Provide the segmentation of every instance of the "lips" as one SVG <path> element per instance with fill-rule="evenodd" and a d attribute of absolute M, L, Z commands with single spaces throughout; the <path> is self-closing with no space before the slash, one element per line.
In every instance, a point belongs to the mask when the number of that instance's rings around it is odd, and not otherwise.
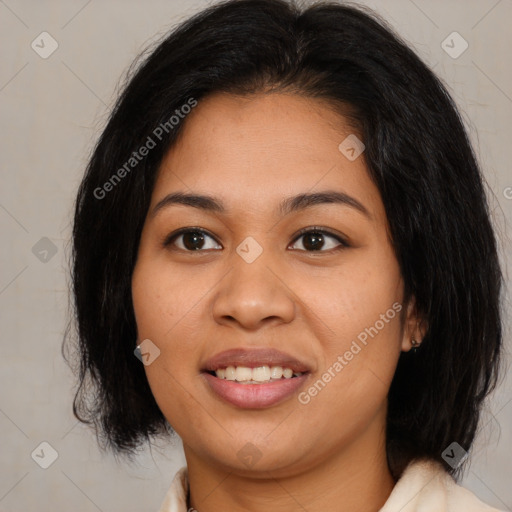
<path fill-rule="evenodd" d="M 290 355 L 278 350 L 269 348 L 250 349 L 239 348 L 220 352 L 204 363 L 202 370 L 206 372 L 213 372 L 221 368 L 226 368 L 229 366 L 244 366 L 250 368 L 255 368 L 265 366 L 279 366 L 292 369 L 294 373 L 306 373 L 311 371 L 310 367 L 305 363 Z"/>
<path fill-rule="evenodd" d="M 266 348 L 254 349 L 245 349 L 239 348 L 222 352 L 209 359 L 202 368 L 202 374 L 210 390 L 216 397 L 237 407 L 251 409 L 260 409 L 272 406 L 284 401 L 299 390 L 309 378 L 311 370 L 307 364 L 290 355 L 275 349 Z M 265 367 L 279 367 L 293 370 L 293 377 L 254 383 L 241 383 L 234 380 L 225 380 L 216 376 L 214 372 L 230 367 L 260 368 Z"/>

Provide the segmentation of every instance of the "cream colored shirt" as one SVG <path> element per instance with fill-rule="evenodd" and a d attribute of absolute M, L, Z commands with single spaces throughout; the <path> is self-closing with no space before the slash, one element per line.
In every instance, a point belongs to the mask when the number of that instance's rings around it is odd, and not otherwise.
<path fill-rule="evenodd" d="M 440 463 L 432 461 L 414 461 L 404 471 L 384 505 L 379 512 L 503 512 L 480 501 L 473 493 L 459 485 L 455 481 L 443 468 Z M 188 482 L 187 468 L 186 465 L 177 472 L 158 512 L 189 512 L 187 508 Z"/>

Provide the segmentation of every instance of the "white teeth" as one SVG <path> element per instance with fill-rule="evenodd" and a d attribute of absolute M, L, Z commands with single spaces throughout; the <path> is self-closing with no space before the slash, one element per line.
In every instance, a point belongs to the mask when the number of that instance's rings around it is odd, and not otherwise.
<path fill-rule="evenodd" d="M 236 367 L 235 374 L 235 378 L 237 382 L 252 380 L 252 369 L 247 367 L 243 367 L 239 366 L 241 367 Z"/>
<path fill-rule="evenodd" d="M 231 366 L 228 366 L 225 370 L 225 379 L 228 380 L 236 380 L 235 371 L 235 367 Z"/>
<path fill-rule="evenodd" d="M 241 366 L 229 366 L 225 369 L 221 368 L 215 371 L 217 378 L 240 382 L 245 384 L 252 383 L 271 382 L 283 378 L 288 379 L 293 377 L 291 376 L 301 376 L 302 372 L 293 372 L 293 370 L 289 368 L 284 368 L 280 366 L 264 366 L 252 368 Z"/>
<path fill-rule="evenodd" d="M 268 366 L 265 366 L 261 367 L 253 368 L 251 374 L 252 372 L 252 380 L 254 380 L 258 382 L 262 382 L 270 380 L 270 369 Z"/>
<path fill-rule="evenodd" d="M 275 379 L 279 379 L 282 377 L 283 373 L 283 368 L 279 366 L 273 366 L 270 371 L 271 375 L 271 378 Z"/>
<path fill-rule="evenodd" d="M 293 375 L 293 370 L 292 370 L 289 368 L 284 368 L 283 371 L 283 377 L 288 379 L 289 377 L 290 379 Z"/>

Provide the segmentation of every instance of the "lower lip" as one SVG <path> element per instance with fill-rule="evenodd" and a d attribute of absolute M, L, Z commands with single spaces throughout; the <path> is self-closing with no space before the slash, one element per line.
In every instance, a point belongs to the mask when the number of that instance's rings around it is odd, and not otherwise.
<path fill-rule="evenodd" d="M 261 384 L 241 384 L 234 381 L 219 378 L 206 372 L 202 372 L 210 388 L 219 396 L 226 401 L 240 408 L 258 409 L 272 406 L 284 400 L 297 391 L 303 384 L 307 378 L 308 374 Z"/>

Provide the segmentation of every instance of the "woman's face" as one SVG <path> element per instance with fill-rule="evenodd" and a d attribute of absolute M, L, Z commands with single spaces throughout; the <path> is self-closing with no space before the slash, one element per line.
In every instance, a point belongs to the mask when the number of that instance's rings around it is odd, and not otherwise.
<path fill-rule="evenodd" d="M 272 475 L 288 475 L 327 461 L 334 455 L 375 449 L 381 443 L 385 425 L 386 398 L 400 352 L 410 347 L 409 319 L 400 324 L 404 284 L 387 232 L 387 220 L 379 192 L 368 176 L 363 154 L 358 157 L 351 127 L 322 101 L 283 94 L 262 94 L 246 97 L 216 94 L 202 100 L 187 117 L 182 135 L 162 163 L 143 230 L 132 282 L 132 291 L 139 341 L 146 340 L 148 382 L 161 411 L 183 440 L 186 455 L 240 473 L 272 470 Z M 163 199 L 177 192 L 211 197 L 219 206 L 213 208 L 211 201 L 177 202 Z M 297 372 L 301 362 L 304 375 L 278 379 L 280 366 Z M 338 201 L 308 200 L 309 194 L 338 194 Z M 226 370 L 224 380 L 213 373 L 229 366 L 240 367 Z M 188 233 L 169 236 L 185 227 Z M 263 383 L 239 383 L 243 378 Z M 241 348 L 223 358 L 221 353 Z M 256 349 L 277 349 L 278 353 Z M 309 234 L 298 233 L 308 227 Z"/>

